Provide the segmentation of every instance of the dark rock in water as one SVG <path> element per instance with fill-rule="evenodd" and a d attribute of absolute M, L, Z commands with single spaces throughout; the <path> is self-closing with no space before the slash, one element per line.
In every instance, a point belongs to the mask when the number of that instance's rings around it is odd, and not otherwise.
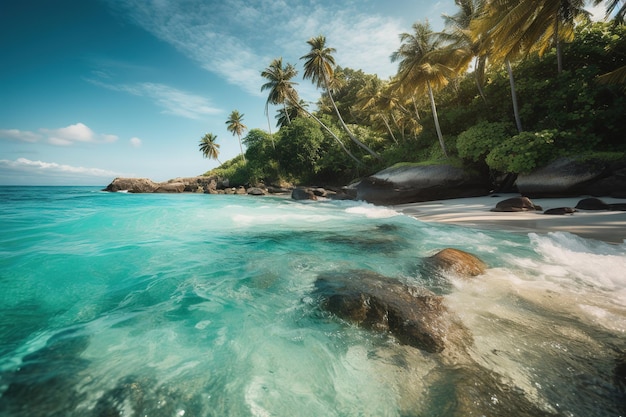
<path fill-rule="evenodd" d="M 402 343 L 433 353 L 444 351 L 449 341 L 456 341 L 460 345 L 466 343 L 471 337 L 453 314 L 449 312 L 443 303 L 443 298 L 424 288 L 412 287 L 395 280 L 370 271 L 357 270 L 344 273 L 328 273 L 319 276 L 315 283 L 315 294 L 320 296 L 323 308 L 344 319 L 370 329 L 390 332 Z"/>
<path fill-rule="evenodd" d="M 575 208 L 583 210 L 606 210 L 610 209 L 610 206 L 601 200 L 597 198 L 586 198 L 579 201 L 575 207 Z"/>
<path fill-rule="evenodd" d="M 488 266 L 485 263 L 477 257 L 467 252 L 460 250 L 451 248 L 447 248 L 440 251 L 434 255 L 425 259 L 424 263 L 428 268 L 442 270 L 447 272 L 451 272 L 462 277 L 474 277 L 483 274 Z"/>
<path fill-rule="evenodd" d="M 79 373 L 87 368 L 89 362 L 79 356 L 88 346 L 89 338 L 72 330 L 60 333 L 50 338 L 44 347 L 24 357 L 22 364 L 15 372 L 0 374 L 0 380 L 8 386 L 1 396 L 0 407 L 0 415 L 39 417 L 71 415 L 83 395 L 75 390 Z"/>
<path fill-rule="evenodd" d="M 315 194 L 311 189 L 305 188 L 295 188 L 292 192 L 291 197 L 292 199 L 297 200 L 317 200 L 317 196 Z"/>
<path fill-rule="evenodd" d="M 356 187 L 356 199 L 376 204 L 390 205 L 455 198 L 482 196 L 487 194 L 489 190 L 489 181 L 479 174 L 449 165 L 431 165 L 429 166 L 396 166 L 388 168 L 363 179 Z"/>
<path fill-rule="evenodd" d="M 577 210 L 573 208 L 569 207 L 558 207 L 560 208 L 555 208 L 549 209 L 543 212 L 543 214 L 550 215 L 558 215 L 573 214 L 578 211 Z"/>
<path fill-rule="evenodd" d="M 535 211 L 542 210 L 541 206 L 536 205 L 527 197 L 514 197 L 498 202 L 495 208 L 490 211 L 497 212 L 512 212 L 531 211 Z"/>

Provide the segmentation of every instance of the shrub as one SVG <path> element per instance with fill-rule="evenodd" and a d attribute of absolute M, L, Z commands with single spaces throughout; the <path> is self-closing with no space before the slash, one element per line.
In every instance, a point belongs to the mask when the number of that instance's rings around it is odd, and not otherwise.
<path fill-rule="evenodd" d="M 553 145 L 558 133 L 556 130 L 544 130 L 539 132 L 523 132 L 509 139 L 497 146 L 487 155 L 486 162 L 491 169 L 502 172 L 524 173 L 546 164 L 556 156 L 556 150 Z"/>
<path fill-rule="evenodd" d="M 456 145 L 459 156 L 463 158 L 476 162 L 483 160 L 490 151 L 510 138 L 514 133 L 514 127 L 511 123 L 505 122 L 481 122 L 476 125 L 471 127 L 463 132 L 458 136 Z"/>

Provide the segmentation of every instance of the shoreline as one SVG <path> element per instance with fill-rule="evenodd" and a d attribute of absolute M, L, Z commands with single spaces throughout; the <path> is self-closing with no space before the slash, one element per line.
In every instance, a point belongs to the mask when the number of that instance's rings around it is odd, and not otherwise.
<path fill-rule="evenodd" d="M 573 214 L 559 215 L 545 215 L 542 211 L 510 212 L 491 212 L 498 202 L 513 197 L 519 197 L 519 194 L 498 194 L 497 197 L 490 196 L 411 203 L 391 206 L 393 209 L 422 221 L 463 226 L 477 229 L 500 230 L 521 233 L 531 233 L 568 232 L 584 238 L 589 238 L 615 244 L 624 244 L 626 239 L 626 211 L 580 210 Z M 536 204 L 541 206 L 545 210 L 562 207 L 575 207 L 579 200 L 590 196 L 561 198 L 542 198 L 530 199 Z M 600 197 L 601 200 L 609 204 L 616 203 L 624 203 L 624 200 L 608 197 Z"/>

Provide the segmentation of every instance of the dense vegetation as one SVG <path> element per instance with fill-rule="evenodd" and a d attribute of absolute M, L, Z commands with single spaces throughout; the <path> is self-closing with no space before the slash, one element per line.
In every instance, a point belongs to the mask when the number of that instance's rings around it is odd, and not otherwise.
<path fill-rule="evenodd" d="M 434 33 L 426 23 L 415 23 L 412 33 L 401 34 L 402 45 L 398 51 L 390 51 L 391 59 L 399 63 L 397 76 L 385 81 L 359 70 L 336 66 L 332 56 L 334 49 L 326 47 L 323 35 L 309 40 L 311 51 L 304 57 L 304 75 L 323 91 L 315 112 L 308 110 L 299 98 L 291 79 L 297 74 L 295 66 L 275 59 L 262 74 L 268 81 L 261 89 L 269 91 L 268 103 L 281 106 L 277 116 L 279 130 L 273 134 L 253 128 L 242 139 L 247 151 L 209 173 L 228 177 L 232 184 L 278 183 L 286 181 L 295 183 L 340 184 L 400 162 L 451 161 L 494 172 L 526 172 L 563 155 L 583 156 L 602 152 L 607 158 L 623 156 L 626 149 L 626 90 L 622 73 L 626 62 L 626 26 L 618 20 L 608 23 L 584 22 L 585 13 L 578 1 L 550 2 L 456 0 L 461 10 L 455 16 L 446 16 L 447 28 L 444 33 Z M 562 19 L 557 31 L 552 17 L 540 26 L 538 11 L 507 24 L 516 28 L 514 33 L 496 26 L 515 8 L 530 4 L 548 15 L 553 4 L 571 4 L 570 14 L 554 9 Z M 218 153 L 214 135 L 205 135 L 200 144 L 204 156 L 216 158 Z M 237 112 L 234 133 L 243 135 L 242 115 Z M 466 70 L 471 62 L 474 70 Z"/>

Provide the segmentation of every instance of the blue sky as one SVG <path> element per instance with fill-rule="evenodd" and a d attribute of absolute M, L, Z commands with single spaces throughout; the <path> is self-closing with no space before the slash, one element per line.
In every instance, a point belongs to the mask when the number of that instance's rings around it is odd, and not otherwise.
<path fill-rule="evenodd" d="M 327 36 L 327 44 L 337 50 L 335 57 L 338 65 L 358 69 L 387 78 L 396 71 L 388 56 L 400 46 L 398 34 L 410 31 L 412 22 L 428 19 L 437 30 L 442 26 L 441 13 L 454 13 L 454 0 L 357 0 L 353 1 L 317 0 L 303 1 L 261 0 L 7 0 L 0 3 L 0 185 L 106 185 L 117 176 L 146 177 L 158 181 L 201 174 L 217 165 L 216 161 L 204 159 L 198 150 L 198 141 L 207 131 L 216 134 L 220 145 L 220 160 L 225 161 L 239 154 L 238 141 L 226 129 L 225 121 L 234 108 L 244 114 L 244 124 L 249 128 L 269 129 L 264 110 L 266 95 L 259 90 L 264 81 L 259 74 L 276 56 L 303 69 L 299 57 L 308 52 L 307 39 L 320 34 Z M 299 80 L 298 90 L 305 100 L 315 101 L 320 95 L 308 81 Z M 273 132 L 275 108 L 270 108 Z"/>

